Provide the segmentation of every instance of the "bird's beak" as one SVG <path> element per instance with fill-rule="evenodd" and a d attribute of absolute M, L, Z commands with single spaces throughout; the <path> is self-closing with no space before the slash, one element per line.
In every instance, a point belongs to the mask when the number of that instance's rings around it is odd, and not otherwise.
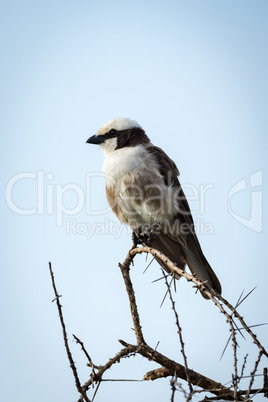
<path fill-rule="evenodd" d="M 90 137 L 86 142 L 86 143 L 95 144 L 100 144 L 104 142 L 104 140 L 103 136 L 98 136 L 94 135 Z"/>

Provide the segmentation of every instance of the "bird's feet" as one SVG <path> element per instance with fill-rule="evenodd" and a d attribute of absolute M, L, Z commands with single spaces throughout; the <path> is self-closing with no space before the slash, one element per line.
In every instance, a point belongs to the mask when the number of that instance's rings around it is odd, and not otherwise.
<path fill-rule="evenodd" d="M 132 238 L 133 242 L 136 246 L 139 244 L 150 245 L 151 241 L 156 238 L 159 233 L 160 229 L 159 224 L 155 224 L 151 227 L 147 225 L 137 228 L 132 234 Z"/>

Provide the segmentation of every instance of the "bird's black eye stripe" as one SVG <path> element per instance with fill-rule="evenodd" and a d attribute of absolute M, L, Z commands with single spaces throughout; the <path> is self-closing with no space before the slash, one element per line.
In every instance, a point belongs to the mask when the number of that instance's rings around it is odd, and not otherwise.
<path fill-rule="evenodd" d="M 105 135 L 105 139 L 113 138 L 117 136 L 118 132 L 116 131 L 118 130 L 112 129 L 107 133 Z"/>

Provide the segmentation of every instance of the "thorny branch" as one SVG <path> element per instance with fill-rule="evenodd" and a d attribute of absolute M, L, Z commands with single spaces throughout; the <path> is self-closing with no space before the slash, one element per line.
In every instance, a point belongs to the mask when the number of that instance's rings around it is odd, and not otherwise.
<path fill-rule="evenodd" d="M 83 400 L 87 402 L 91 402 L 82 388 L 81 385 L 75 365 L 73 360 L 71 352 L 69 347 L 67 334 L 65 325 L 62 312 L 62 307 L 59 301 L 60 296 L 57 291 L 54 278 L 54 274 L 52 270 L 52 266 L 50 262 L 49 263 L 49 268 L 52 281 L 53 291 L 54 289 L 55 298 L 53 301 L 57 300 L 56 301 L 58 310 L 61 324 L 62 328 L 65 347 L 72 371 L 75 379 L 75 383 L 78 391 L 81 395 Z"/>
<path fill-rule="evenodd" d="M 68 342 L 67 334 L 62 312 L 62 307 L 59 301 L 60 296 L 57 291 L 51 264 L 49 266 L 54 292 L 58 310 L 63 333 L 64 342 L 66 351 L 74 377 L 76 386 L 80 396 L 79 401 L 91 402 L 86 393 L 91 388 L 97 385 L 92 402 L 97 392 L 100 384 L 103 380 L 104 373 L 123 358 L 140 355 L 160 365 L 161 367 L 146 373 L 142 379 L 146 381 L 171 376 L 171 387 L 172 393 L 170 401 L 174 401 L 175 393 L 178 389 L 182 391 L 187 401 L 191 400 L 193 395 L 200 392 L 213 393 L 213 398 L 206 398 L 203 400 L 216 400 L 223 399 L 237 401 L 241 400 L 248 401 L 251 394 L 263 393 L 267 398 L 268 394 L 267 369 L 264 373 L 264 384 L 262 389 L 253 389 L 252 386 L 262 357 L 268 355 L 266 350 L 238 312 L 237 308 L 248 295 L 241 300 L 239 299 L 235 307 L 197 278 L 181 270 L 159 251 L 149 247 L 137 247 L 133 245 L 128 254 L 123 264 L 119 264 L 129 300 L 132 319 L 136 337 L 136 346 L 122 340 L 118 341 L 124 346 L 115 356 L 111 358 L 103 365 L 99 366 L 95 365 L 84 346 L 83 342 L 73 335 L 76 341 L 81 347 L 88 360 L 88 365 L 91 369 L 91 374 L 89 379 L 82 387 L 71 353 Z M 184 365 L 179 364 L 152 348 L 145 342 L 136 301 L 134 289 L 130 276 L 130 266 L 136 255 L 142 253 L 148 253 L 161 260 L 173 275 L 178 274 L 194 284 L 196 288 L 202 291 L 219 309 L 221 313 L 225 316 L 230 328 L 234 357 L 234 373 L 232 377 L 232 387 L 229 388 L 193 370 L 189 369 L 182 336 L 182 331 L 171 290 L 165 273 L 164 276 L 175 319 L 180 341 Z M 259 349 L 259 354 L 250 377 L 248 389 L 239 391 L 238 387 L 246 366 L 246 356 L 242 365 L 241 376 L 238 375 L 237 340 L 237 330 L 242 336 L 241 329 L 245 330 Z M 187 393 L 178 381 L 179 378 L 187 382 L 189 387 L 189 393 Z M 235 318 L 240 322 L 241 328 L 236 325 Z M 198 390 L 192 386 L 199 386 Z"/>
<path fill-rule="evenodd" d="M 123 265 L 119 263 L 119 265 L 125 284 L 126 289 L 128 294 L 130 304 L 131 312 L 137 342 L 138 346 L 139 344 L 143 344 L 145 343 L 140 322 L 140 320 L 136 303 L 135 295 L 129 272 L 130 271 L 129 266 L 128 266 L 124 264 Z"/>
<path fill-rule="evenodd" d="M 185 352 L 184 343 L 182 335 L 182 329 L 179 322 L 179 317 L 175 307 L 175 302 L 173 298 L 170 286 L 171 284 L 168 283 L 167 276 L 164 271 L 162 268 L 162 270 L 168 291 L 173 311 L 175 316 L 175 320 L 178 331 L 181 347 L 181 352 L 183 357 L 185 370 L 186 379 L 188 384 L 190 393 L 190 398 L 193 393 L 193 389 L 189 373 L 189 371 L 186 354 Z M 174 385 L 173 383 L 172 391 L 173 393 L 173 389 Z M 173 280 L 175 280 L 174 276 L 173 275 Z"/>
<path fill-rule="evenodd" d="M 149 247 L 141 247 L 137 248 L 132 248 L 129 252 L 129 257 L 127 257 L 126 261 L 129 261 L 129 265 L 136 254 L 144 253 L 149 253 L 163 261 L 171 272 L 177 273 L 177 274 L 194 283 L 196 287 L 206 294 L 216 305 L 221 311 L 224 315 L 228 314 L 225 310 L 223 306 L 224 305 L 229 309 L 234 316 L 239 320 L 243 327 L 249 334 L 252 338 L 254 343 L 255 343 L 261 352 L 268 358 L 268 354 L 264 347 L 260 343 L 256 336 L 247 325 L 244 320 L 233 306 L 225 299 L 221 295 L 217 293 L 212 289 L 207 286 L 206 283 L 201 281 L 193 275 L 191 275 L 184 271 L 179 268 L 174 264 L 163 254 L 157 250 Z"/>

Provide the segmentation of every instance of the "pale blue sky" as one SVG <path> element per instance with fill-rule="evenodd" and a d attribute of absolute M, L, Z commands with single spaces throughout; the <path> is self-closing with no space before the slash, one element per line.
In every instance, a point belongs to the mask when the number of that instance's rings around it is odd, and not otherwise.
<path fill-rule="evenodd" d="M 191 204 L 204 252 L 222 283 L 224 296 L 234 304 L 242 291 L 258 287 L 240 309 L 248 324 L 267 322 L 267 203 L 266 190 L 267 154 L 267 83 L 268 57 L 267 46 L 267 1 L 229 0 L 139 1 L 1 1 L 0 21 L 1 39 L 1 119 L 2 249 L 1 312 L 2 378 L 1 399 L 10 402 L 76 401 L 78 397 L 63 345 L 56 307 L 50 302 L 53 298 L 47 264 L 52 261 L 64 311 L 69 336 L 74 333 L 83 340 L 96 364 L 102 364 L 121 348 L 117 340 L 135 341 L 124 288 L 117 264 L 124 259 L 131 244 L 130 236 L 126 228 L 116 239 L 115 232 L 122 229 L 113 213 L 87 214 L 86 207 L 63 218 L 61 226 L 61 194 L 68 184 L 83 196 L 94 211 L 107 208 L 103 179 L 95 176 L 86 186 L 86 174 L 102 172 L 103 155 L 100 150 L 84 142 L 106 121 L 116 116 L 129 117 L 138 120 L 154 144 L 162 147 L 177 164 Z M 220 363 L 219 358 L 229 334 L 225 321 L 211 303 L 196 295 L 189 284 L 182 280 L 178 284 L 176 297 L 190 367 L 219 381 L 229 382 L 232 365 L 232 350 L 228 351 Z M 161 275 L 157 264 L 153 264 L 144 276 L 145 257 L 138 257 L 132 272 L 146 340 L 153 347 L 160 341 L 158 350 L 181 362 L 174 320 L 168 303 L 159 308 L 165 290 L 163 282 L 150 283 Z M 156 402 L 170 401 L 169 379 L 151 383 L 103 383 L 95 401 L 148 401 L 149 397 Z M 137 358 L 124 361 L 108 373 L 109 378 L 140 378 L 156 365 Z M 39 176 L 39 213 L 30 216 L 14 213 L 10 201 L 25 211 L 37 207 L 37 179 L 24 178 L 14 183 L 12 197 L 5 203 L 5 190 L 12 176 L 25 173 Z M 90 375 L 78 346 L 70 343 L 83 380 Z M 77 205 L 75 191 L 65 191 L 64 208 L 71 210 Z M 231 215 L 227 202 L 231 189 L 240 181 L 249 187 L 230 198 Z M 251 341 L 240 340 L 240 358 L 253 349 Z M 249 177 L 256 172 L 260 183 L 250 195 Z M 255 330 L 264 343 L 267 339 L 267 327 Z M 203 211 L 200 203 L 201 189 L 208 185 Z M 252 371 L 253 356 L 245 372 Z M 240 217 L 248 220 L 246 226 L 239 222 Z M 86 225 L 93 235 L 83 234 Z M 48 197 L 42 211 L 42 197 Z"/>

